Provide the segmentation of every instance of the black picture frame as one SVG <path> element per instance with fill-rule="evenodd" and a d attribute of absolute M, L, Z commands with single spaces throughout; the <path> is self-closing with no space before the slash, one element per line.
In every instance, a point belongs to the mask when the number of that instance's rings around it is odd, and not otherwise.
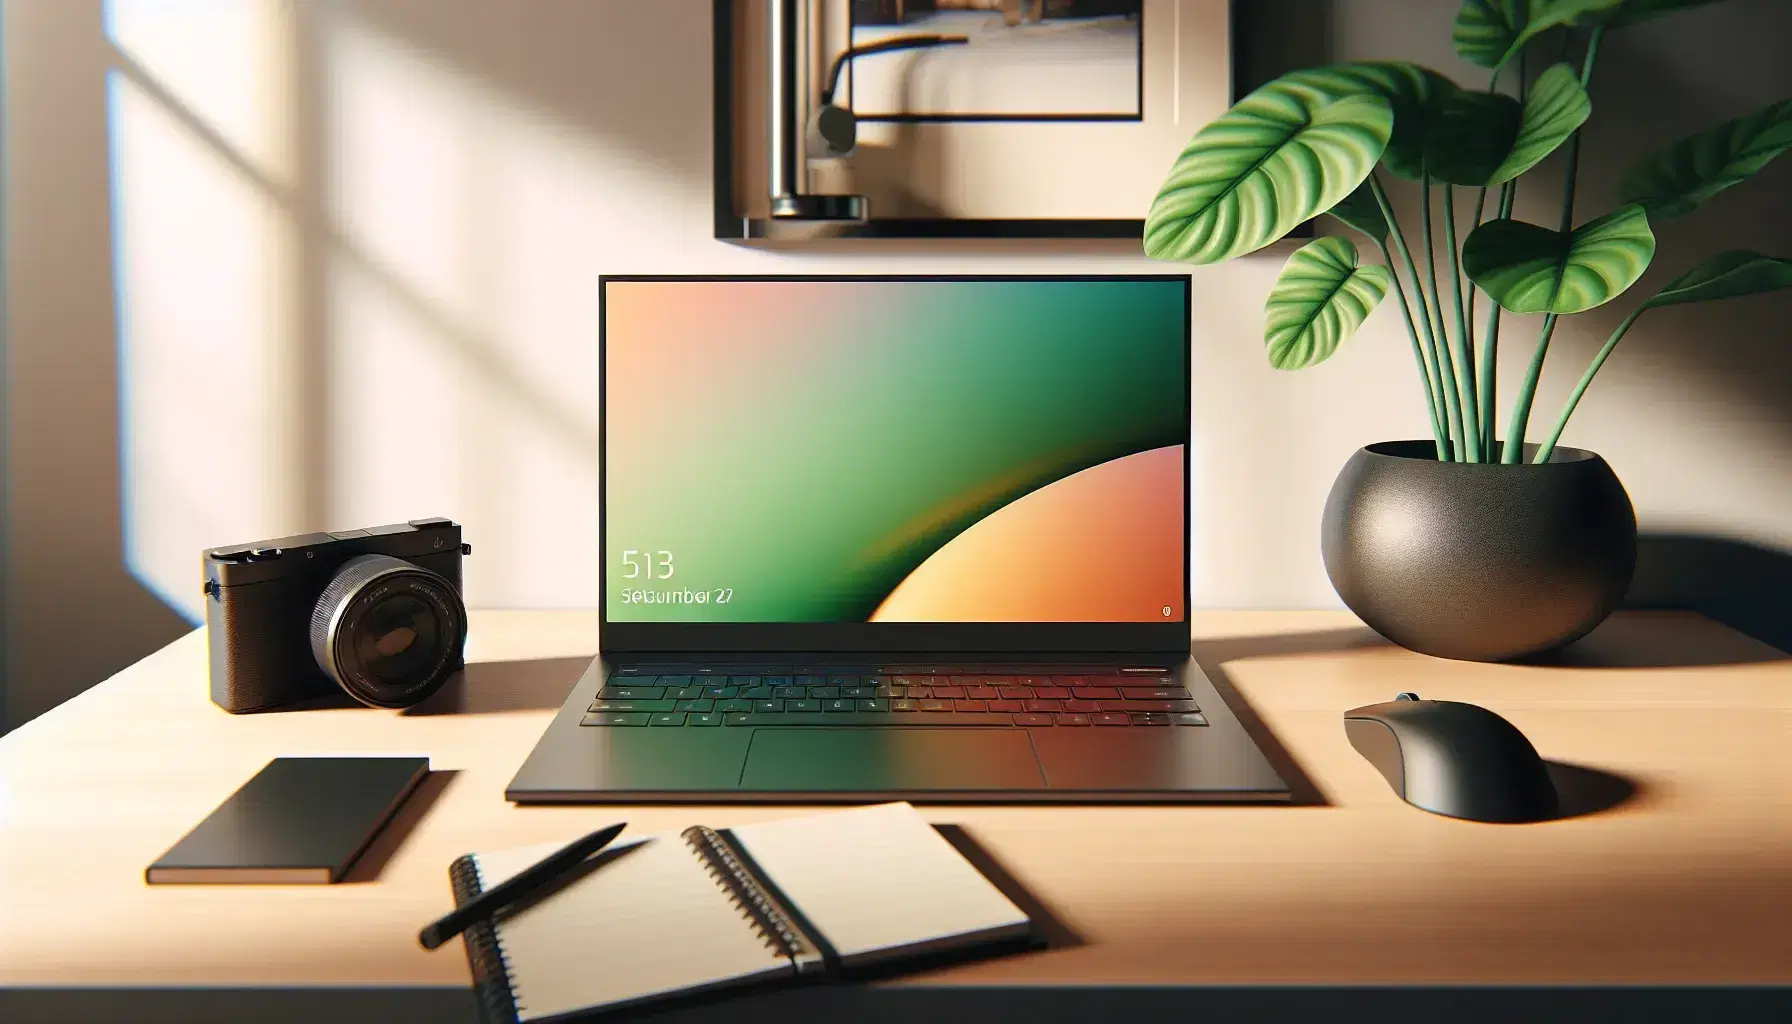
<path fill-rule="evenodd" d="M 713 217 L 715 239 L 748 245 L 799 244 L 810 241 L 850 239 L 881 240 L 955 240 L 996 239 L 1073 240 L 1092 242 L 1142 239 L 1144 219 L 1025 219 L 893 218 L 833 226 L 811 240 L 794 236 L 772 220 L 747 216 L 734 205 L 734 178 L 737 154 L 733 82 L 736 23 L 735 0 L 712 0 L 713 90 Z M 1303 59 L 1308 52 L 1329 42 L 1329 12 L 1308 0 L 1230 0 L 1231 101 L 1296 65 L 1323 62 L 1323 58 Z M 1311 223 L 1292 231 L 1289 237 L 1310 237 Z"/>

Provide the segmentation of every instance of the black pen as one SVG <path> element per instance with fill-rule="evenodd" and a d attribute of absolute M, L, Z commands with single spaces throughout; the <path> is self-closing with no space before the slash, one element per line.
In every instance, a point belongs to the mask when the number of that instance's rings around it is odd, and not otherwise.
<path fill-rule="evenodd" d="M 543 886 L 551 884 L 613 841 L 627 827 L 625 822 L 605 827 L 571 843 L 492 888 L 422 930 L 418 937 L 424 949 L 435 949 L 463 931 L 474 922 L 493 914 Z"/>

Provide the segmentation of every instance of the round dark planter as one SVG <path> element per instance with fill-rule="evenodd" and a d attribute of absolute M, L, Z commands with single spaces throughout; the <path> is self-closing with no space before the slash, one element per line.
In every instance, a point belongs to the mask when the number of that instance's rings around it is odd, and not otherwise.
<path fill-rule="evenodd" d="M 1636 558 L 1636 522 L 1629 496 L 1606 462 L 1593 452 L 1557 447 L 1546 465 L 1439 463 L 1432 441 L 1398 441 L 1370 445 L 1354 453 L 1333 485 L 1323 514 L 1322 551 L 1329 578 L 1346 605 L 1379 634 L 1408 649 L 1441 657 L 1499 662 L 1558 648 L 1586 634 L 1611 613 L 1629 588 Z M 1533 458 L 1536 445 L 1526 445 L 1525 459 Z"/>

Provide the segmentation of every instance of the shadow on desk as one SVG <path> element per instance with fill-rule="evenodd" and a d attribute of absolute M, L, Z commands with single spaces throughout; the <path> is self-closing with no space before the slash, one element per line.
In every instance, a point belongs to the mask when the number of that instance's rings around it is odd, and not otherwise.
<path fill-rule="evenodd" d="M 1792 650 L 1792 553 L 1743 540 L 1719 536 L 1681 533 L 1647 532 L 1639 536 L 1636 573 L 1625 605 L 1631 608 L 1689 608 L 1780 650 Z"/>
<path fill-rule="evenodd" d="M 397 713 L 408 716 L 491 714 L 517 711 L 558 710 L 592 660 L 589 656 L 471 663 L 444 683 L 441 689 L 422 702 Z M 352 709 L 364 706 L 339 688 L 296 703 L 269 709 L 263 713 L 332 709 Z"/>
<path fill-rule="evenodd" d="M 454 714 L 487 714 L 531 710 L 558 710 L 592 659 L 587 656 L 577 657 L 470 663 L 429 699 L 401 713 L 414 716 Z"/>
<path fill-rule="evenodd" d="M 1292 805 L 1329 806 L 1329 799 L 1238 691 L 1225 669 L 1225 663 L 1250 658 L 1336 652 L 1387 645 L 1386 641 L 1366 627 L 1198 640 L 1191 644 L 1192 655 L 1275 770 L 1289 784 Z"/>
<path fill-rule="evenodd" d="M 1016 878 L 1008 868 L 958 824 L 941 823 L 934 825 L 935 830 L 1032 921 L 1037 945 L 1043 948 L 1061 949 L 1085 945 L 1085 940 Z"/>
<path fill-rule="evenodd" d="M 345 875 L 341 883 L 365 883 L 377 881 L 387 861 L 405 841 L 457 777 L 460 770 L 430 770 Z"/>
<path fill-rule="evenodd" d="M 1641 782 L 1624 776 L 1579 764 L 1547 760 L 1544 764 L 1558 795 L 1558 812 L 1552 822 L 1596 814 L 1614 809 L 1641 796 L 1646 788 Z"/>
<path fill-rule="evenodd" d="M 1678 610 L 1643 610 L 1611 617 L 1582 639 L 1561 650 L 1523 659 L 1516 664 L 1549 668 L 1604 669 L 1636 669 L 1706 667 L 1785 661 L 1790 657 L 1786 653 L 1732 629 L 1715 631 L 1694 616 Z"/>

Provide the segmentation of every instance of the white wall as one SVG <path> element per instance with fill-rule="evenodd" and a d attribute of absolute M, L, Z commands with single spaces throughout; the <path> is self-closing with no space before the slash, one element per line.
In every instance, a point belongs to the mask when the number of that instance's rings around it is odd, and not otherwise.
<path fill-rule="evenodd" d="M 11 193 L 13 576 L 10 718 L 16 724 L 173 636 L 197 610 L 200 548 L 292 532 L 448 514 L 464 523 L 477 552 L 466 567 L 469 603 L 488 606 L 592 606 L 597 598 L 595 280 L 600 272 L 1163 271 L 1124 245 L 939 244 L 764 252 L 712 240 L 709 0 L 319 0 L 115 0 L 109 34 L 97 0 L 9 0 L 5 33 Z M 1337 467 L 1364 442 L 1424 434 L 1424 414 L 1403 328 L 1387 309 L 1326 366 L 1292 376 L 1265 367 L 1259 314 L 1285 249 L 1195 273 L 1194 572 L 1197 604 L 1232 608 L 1335 605 L 1317 553 L 1318 512 Z M 1788 299 L 1777 296 L 1652 315 L 1634 331 L 1584 403 L 1565 441 L 1602 451 L 1626 481 L 1646 529 L 1693 532 L 1792 550 L 1792 351 L 1784 345 Z M 1792 93 L 1777 47 L 1792 31 L 1792 6 L 1777 0 L 1733 0 L 1607 41 L 1580 208 L 1601 211 L 1624 161 L 1597 155 L 1608 144 L 1628 155 Z M 1781 165 L 1662 234 L 1657 282 L 1720 247 L 1786 251 L 1791 177 Z M 1330 51 L 1338 57 L 1409 57 L 1477 82 L 1447 49 L 1455 4 L 1332 0 Z M 1538 408 L 1552 411 L 1617 315 L 1597 312 L 1559 330 Z M 1556 198 L 1533 188 L 1519 213 L 1553 219 Z M 1528 349 L 1531 326 L 1510 323 L 1508 351 Z M 1509 396 L 1523 366 L 1509 358 L 1502 384 Z"/>

